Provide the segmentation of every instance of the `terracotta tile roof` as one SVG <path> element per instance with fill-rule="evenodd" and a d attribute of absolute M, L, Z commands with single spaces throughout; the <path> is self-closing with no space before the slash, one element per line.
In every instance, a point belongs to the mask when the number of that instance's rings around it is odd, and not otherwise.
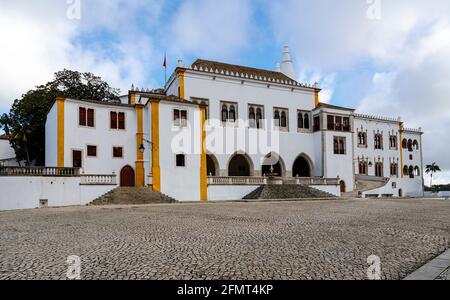
<path fill-rule="evenodd" d="M 243 78 L 282 84 L 307 88 L 315 88 L 311 85 L 302 84 L 292 79 L 280 72 L 266 70 L 248 67 L 230 64 L 206 60 L 198 59 L 191 65 L 190 69 L 197 71 L 202 71 L 206 72 Z"/>

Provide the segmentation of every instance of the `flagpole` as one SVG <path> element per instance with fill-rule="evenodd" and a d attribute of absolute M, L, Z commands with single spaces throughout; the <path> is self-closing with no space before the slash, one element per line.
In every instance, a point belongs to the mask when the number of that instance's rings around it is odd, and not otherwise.
<path fill-rule="evenodd" d="M 164 56 L 164 60 L 165 76 L 165 81 L 164 88 L 166 88 L 167 82 L 167 59 L 166 52 Z"/>

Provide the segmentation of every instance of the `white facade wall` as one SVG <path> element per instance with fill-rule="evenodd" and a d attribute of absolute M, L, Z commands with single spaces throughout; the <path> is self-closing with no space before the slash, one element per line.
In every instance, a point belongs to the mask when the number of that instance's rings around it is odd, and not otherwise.
<path fill-rule="evenodd" d="M 16 160 L 15 150 L 11 147 L 9 140 L 5 139 L 0 139 L 0 165 L 7 166 L 17 166 L 18 164 Z"/>
<path fill-rule="evenodd" d="M 359 160 L 363 158 L 372 163 L 368 168 L 368 176 L 375 176 L 375 163 L 380 161 L 383 162 L 383 177 L 390 178 L 390 182 L 382 188 L 362 193 L 365 195 L 369 194 L 392 195 L 397 198 L 400 194 L 404 197 L 423 197 L 423 172 L 421 134 L 422 133 L 403 131 L 402 138 L 407 140 L 411 139 L 412 141 L 417 140 L 419 144 L 419 150 L 415 149 L 411 152 L 406 149 L 402 149 L 402 140 L 400 135 L 400 122 L 378 119 L 373 119 L 356 117 L 354 122 L 355 126 L 355 135 L 354 139 L 355 147 L 355 170 L 358 175 L 359 171 Z M 420 176 L 416 176 L 412 178 L 405 174 L 402 178 L 402 171 L 405 165 L 408 166 L 419 167 L 421 171 Z M 367 147 L 362 147 L 358 145 L 358 131 L 367 132 Z M 375 149 L 375 133 L 381 133 L 383 137 L 383 150 Z M 392 176 L 390 167 L 393 162 L 398 163 L 398 175 Z M 390 148 L 390 135 L 397 136 L 397 148 Z M 403 166 L 401 163 L 401 151 L 403 154 Z"/>
<path fill-rule="evenodd" d="M 0 198 L 0 211 L 11 210 L 40 208 L 40 200 L 48 200 L 48 207 L 72 206 L 85 205 L 91 202 L 97 198 L 115 188 L 114 186 L 96 186 L 80 185 L 80 177 L 69 177 L 65 178 L 61 177 L 0 177 L 0 189 L 2 192 Z"/>
<path fill-rule="evenodd" d="M 58 118 L 57 113 L 57 103 L 55 102 L 47 116 L 45 128 L 45 165 L 49 167 L 57 167 L 57 152 L 58 148 L 57 141 Z"/>
<path fill-rule="evenodd" d="M 194 105 L 172 103 L 160 101 L 160 143 L 159 148 L 161 172 L 161 192 L 174 198 L 180 201 L 198 201 L 200 198 L 200 174 L 201 142 L 200 111 L 198 106 Z M 173 109 L 180 109 L 187 110 L 189 127 L 186 128 L 174 127 L 173 114 Z M 176 154 L 184 154 L 186 157 L 186 167 L 176 167 Z M 186 143 L 183 144 L 183 139 Z"/>
<path fill-rule="evenodd" d="M 422 178 L 417 177 L 413 179 L 407 178 L 391 178 L 389 182 L 384 186 L 380 188 L 369 191 L 363 193 L 363 197 L 367 197 L 369 195 L 377 195 L 381 197 L 384 195 L 388 195 L 394 197 L 424 197 L 424 192 L 422 186 Z M 395 184 L 395 187 L 392 185 Z"/>
<path fill-rule="evenodd" d="M 234 187 L 226 186 L 208 186 L 208 201 L 226 201 L 241 200 L 252 192 L 256 190 L 260 186 L 232 186 Z"/>
<path fill-rule="evenodd" d="M 289 110 L 289 132 L 280 132 L 279 145 L 275 145 L 273 152 L 279 154 L 286 168 L 286 175 L 291 177 L 294 161 L 303 153 L 313 162 L 319 159 L 315 156 L 322 154 L 315 149 L 314 137 L 313 133 L 299 133 L 297 127 L 297 110 L 312 111 L 315 106 L 315 96 L 313 91 L 296 89 L 274 85 L 268 86 L 264 83 L 246 80 L 243 85 L 241 79 L 227 78 L 219 76 L 214 80 L 212 75 L 206 74 L 199 74 L 192 71 L 185 71 L 185 99 L 198 98 L 207 99 L 209 103 L 209 119 L 221 120 L 221 101 L 237 103 L 237 119 L 242 121 L 234 128 L 218 128 L 226 132 L 226 136 L 236 136 L 238 131 L 247 136 L 249 132 L 255 129 L 248 129 L 247 125 L 249 104 L 264 106 L 264 117 L 267 121 L 265 129 L 272 126 L 274 108 L 283 108 Z M 261 175 L 261 166 L 266 156 L 272 151 L 269 147 L 266 151 L 258 151 L 253 154 L 248 145 L 230 145 L 232 141 L 228 138 L 226 142 L 229 149 L 220 153 L 208 147 L 208 151 L 214 154 L 219 162 L 222 175 L 227 175 L 228 162 L 236 152 L 246 152 L 252 160 L 255 175 Z M 312 166 L 314 176 L 322 176 L 321 169 Z M 213 144 L 210 136 L 208 134 L 207 145 Z M 262 130 L 262 134 L 267 136 L 266 130 Z"/>
<path fill-rule="evenodd" d="M 64 150 L 65 154 L 65 160 L 64 167 L 73 167 L 72 156 L 72 150 L 80 150 L 83 154 L 82 172 L 86 174 L 100 174 L 104 175 L 116 173 L 120 177 L 120 172 L 123 167 L 129 165 L 135 170 L 136 154 L 136 139 L 137 125 L 136 112 L 134 108 L 123 106 L 115 106 L 99 104 L 81 101 L 65 99 L 65 146 Z M 79 126 L 79 107 L 84 107 L 87 109 L 94 109 L 95 113 L 95 128 L 83 127 Z M 126 116 L 125 119 L 125 130 L 116 130 L 110 129 L 110 111 L 124 112 Z M 87 157 L 87 145 L 97 146 L 97 157 Z M 123 147 L 123 158 L 113 158 L 113 147 Z"/>
<path fill-rule="evenodd" d="M 354 138 L 355 150 L 355 169 L 358 174 L 359 168 L 359 159 L 368 159 L 373 165 L 368 168 L 368 176 L 375 176 L 375 162 L 383 162 L 383 175 L 387 178 L 391 177 L 391 170 L 390 172 L 391 162 L 395 161 L 399 166 L 398 172 L 400 176 L 400 153 L 401 143 L 399 130 L 401 125 L 397 122 L 390 122 L 386 121 L 355 118 L 354 125 L 355 123 L 355 134 Z M 358 144 L 358 137 L 357 132 L 362 130 L 365 132 L 367 131 L 367 148 L 360 147 Z M 381 133 L 383 137 L 383 150 L 375 150 L 375 133 Z M 390 148 L 390 136 L 391 134 L 397 137 L 398 148 L 393 149 Z"/>

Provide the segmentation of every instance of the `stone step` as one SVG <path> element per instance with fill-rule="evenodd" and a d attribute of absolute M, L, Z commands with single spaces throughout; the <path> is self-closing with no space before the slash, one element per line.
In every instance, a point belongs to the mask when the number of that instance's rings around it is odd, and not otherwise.
<path fill-rule="evenodd" d="M 174 203 L 178 201 L 168 196 L 161 193 L 155 191 L 150 188 L 118 188 L 114 190 L 105 194 L 92 202 L 91 205 L 132 205 L 149 204 L 170 203 Z"/>
<path fill-rule="evenodd" d="M 247 200 L 271 200 L 294 199 L 324 199 L 337 198 L 337 197 L 329 193 L 324 192 L 310 187 L 305 185 L 291 185 L 288 184 L 284 185 L 264 185 L 260 187 L 242 199 Z"/>

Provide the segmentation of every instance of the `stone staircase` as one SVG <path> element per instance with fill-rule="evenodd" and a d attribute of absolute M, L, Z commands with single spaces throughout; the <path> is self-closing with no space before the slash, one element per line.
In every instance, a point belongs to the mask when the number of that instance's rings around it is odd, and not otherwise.
<path fill-rule="evenodd" d="M 295 199 L 337 199 L 337 197 L 333 195 L 310 187 L 305 185 L 295 185 L 286 184 L 282 185 L 264 185 L 260 187 L 242 199 L 247 200 L 272 200 Z"/>
<path fill-rule="evenodd" d="M 383 187 L 384 186 L 389 182 L 389 178 L 383 178 L 371 177 L 367 176 L 361 177 L 357 176 L 356 179 L 356 188 L 351 192 L 341 194 L 343 198 L 360 198 L 362 193 Z"/>
<path fill-rule="evenodd" d="M 128 188 L 122 187 L 113 190 L 100 197 L 93 201 L 90 205 L 135 205 L 153 204 L 172 203 L 176 203 L 176 200 L 168 196 L 161 193 L 155 191 L 150 188 L 140 188 L 130 187 Z"/>

